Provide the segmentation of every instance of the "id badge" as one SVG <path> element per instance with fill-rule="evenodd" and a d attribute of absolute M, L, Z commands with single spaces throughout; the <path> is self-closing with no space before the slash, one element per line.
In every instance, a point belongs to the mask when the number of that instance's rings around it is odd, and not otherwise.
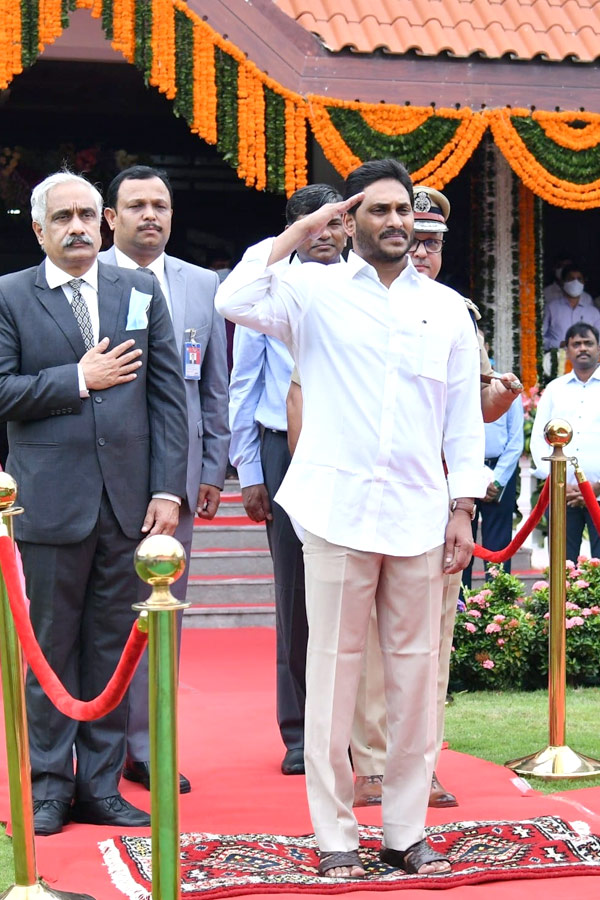
<path fill-rule="evenodd" d="M 200 380 L 201 374 L 201 347 L 193 340 L 184 343 L 184 379 L 189 380 Z"/>

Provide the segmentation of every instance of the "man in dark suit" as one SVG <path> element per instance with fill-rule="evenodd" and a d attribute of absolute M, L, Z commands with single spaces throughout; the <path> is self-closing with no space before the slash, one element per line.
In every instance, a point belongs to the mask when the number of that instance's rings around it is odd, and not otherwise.
<path fill-rule="evenodd" d="M 175 535 L 184 546 L 187 562 L 184 574 L 173 586 L 174 596 L 183 601 L 186 595 L 195 514 L 204 519 L 212 519 L 217 511 L 224 482 L 229 445 L 228 406 L 228 376 L 224 321 L 214 310 L 214 297 L 220 281 L 216 273 L 168 255 L 164 252 L 170 236 L 173 207 L 172 189 L 165 172 L 146 166 L 133 166 L 119 173 L 107 189 L 105 216 L 114 236 L 113 247 L 99 255 L 100 260 L 128 269 L 148 268 L 154 273 L 165 296 L 173 324 L 185 382 L 189 438 L 187 488 L 180 509 L 179 524 Z M 149 787 L 148 693 L 147 653 L 140 664 L 132 683 L 127 731 L 127 756 L 123 777 Z M 180 793 L 190 791 L 190 781 L 180 774 Z M 179 636 L 181 632 L 181 614 L 179 620 Z"/>
<path fill-rule="evenodd" d="M 50 664 L 72 695 L 88 700 L 103 690 L 120 656 L 135 616 L 131 608 L 139 589 L 132 556 L 143 535 L 175 532 L 180 500 L 185 494 L 187 433 L 184 390 L 173 332 L 165 300 L 155 279 L 148 273 L 123 271 L 98 262 L 102 197 L 90 183 L 72 173 L 60 172 L 46 179 L 32 191 L 32 225 L 46 258 L 40 266 L 0 277 L 0 419 L 8 422 L 9 455 L 6 468 L 17 480 L 24 512 L 14 523 L 23 560 L 33 628 Z M 29 672 L 26 689 L 31 755 L 35 830 L 39 835 L 57 833 L 67 821 L 139 827 L 149 825 L 149 816 L 122 799 L 117 787 L 125 756 L 126 700 L 99 721 L 79 723 L 59 714 Z M 74 772 L 73 746 L 78 760 Z"/>

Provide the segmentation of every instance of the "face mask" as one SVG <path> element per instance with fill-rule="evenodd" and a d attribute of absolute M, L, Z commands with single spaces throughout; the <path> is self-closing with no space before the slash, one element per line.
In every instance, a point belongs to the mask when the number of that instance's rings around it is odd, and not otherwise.
<path fill-rule="evenodd" d="M 580 296 L 583 291 L 584 287 L 583 283 L 576 279 L 564 283 L 563 288 L 565 292 L 571 297 L 575 298 Z"/>

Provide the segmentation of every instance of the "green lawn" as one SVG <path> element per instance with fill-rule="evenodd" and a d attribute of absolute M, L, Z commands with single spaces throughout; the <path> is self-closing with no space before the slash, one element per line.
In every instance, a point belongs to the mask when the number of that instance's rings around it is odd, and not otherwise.
<path fill-rule="evenodd" d="M 453 750 L 467 753 L 500 764 L 508 760 L 544 749 L 548 743 L 548 697 L 545 691 L 526 693 L 494 692 L 460 693 L 454 694 L 454 702 L 447 707 L 446 736 Z M 567 743 L 573 750 L 600 759 L 600 688 L 570 689 L 567 694 Z M 0 892 L 13 883 L 12 844 L 0 825 Z M 595 786 L 600 786 L 600 779 L 558 779 L 554 781 L 531 779 L 532 786 L 537 790 L 548 792 Z"/>
<path fill-rule="evenodd" d="M 482 692 L 453 694 L 454 702 L 447 707 L 445 735 L 452 749 L 500 764 L 512 759 L 535 753 L 548 745 L 548 696 L 546 691 L 529 692 Z M 600 759 L 600 688 L 583 688 L 567 690 L 566 713 L 566 743 L 573 751 Z M 530 778 L 532 787 L 545 793 L 585 787 L 600 786 L 600 779 L 585 778 L 546 780 Z"/>

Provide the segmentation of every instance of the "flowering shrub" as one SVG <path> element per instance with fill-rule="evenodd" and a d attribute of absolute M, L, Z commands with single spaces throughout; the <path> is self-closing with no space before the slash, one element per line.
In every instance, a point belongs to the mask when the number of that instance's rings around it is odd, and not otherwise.
<path fill-rule="evenodd" d="M 530 597 L 525 595 L 523 582 L 504 572 L 501 566 L 489 568 L 491 579 L 482 590 L 466 590 L 464 603 L 457 613 L 450 669 L 451 689 L 527 689 L 542 688 L 547 685 L 548 659 L 549 584 L 545 579 L 534 583 Z M 600 559 L 580 557 L 576 563 L 567 560 L 566 573 L 567 600 L 566 605 L 566 669 L 568 682 L 573 685 L 600 683 Z"/>

